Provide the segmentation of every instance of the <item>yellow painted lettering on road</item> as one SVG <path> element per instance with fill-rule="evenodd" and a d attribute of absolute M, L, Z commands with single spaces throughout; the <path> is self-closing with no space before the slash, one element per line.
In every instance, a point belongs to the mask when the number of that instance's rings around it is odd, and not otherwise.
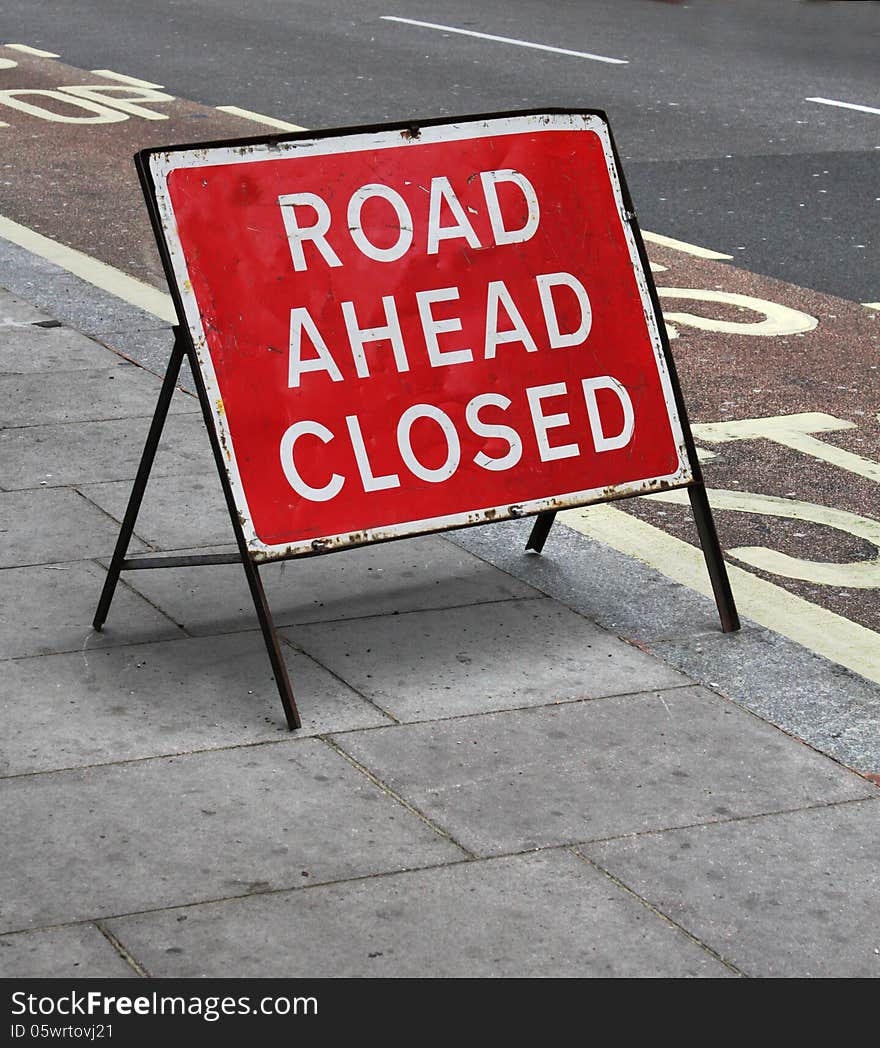
<path fill-rule="evenodd" d="M 82 98 L 77 98 L 52 89 L 18 89 L 0 91 L 0 105 L 4 105 L 35 117 L 52 122 L 82 124 L 96 124 L 118 122 L 128 119 L 126 114 L 102 104 Z M 24 100 L 24 96 L 34 96 L 51 99 L 68 107 L 78 108 L 91 114 L 87 116 L 65 114 Z"/>
<path fill-rule="evenodd" d="M 116 85 L 78 85 L 59 87 L 60 92 L 116 109 L 129 116 L 133 116 L 152 121 L 169 119 L 168 115 L 147 108 L 141 103 L 148 102 L 154 103 L 175 101 L 175 97 L 151 87 L 140 87 Z M 122 96 L 116 97 L 121 92 Z"/>
<path fill-rule="evenodd" d="M 721 443 L 733 441 L 765 439 L 805 454 L 880 484 L 880 464 L 850 451 L 823 442 L 815 437 L 814 433 L 840 431 L 855 428 L 855 423 L 820 412 L 808 412 L 782 416 L 775 416 L 723 422 L 694 424 L 692 430 L 695 438 L 710 443 Z"/>
<path fill-rule="evenodd" d="M 778 336 L 805 333 L 816 328 L 818 323 L 817 319 L 798 310 L 767 300 L 751 296 L 714 290 L 665 287 L 658 286 L 657 290 L 661 298 L 690 300 L 722 304 L 742 308 L 761 315 L 762 319 L 757 321 L 733 321 L 708 317 L 686 312 L 667 312 L 664 308 L 664 318 L 675 323 L 711 332 L 760 336 Z"/>
<path fill-rule="evenodd" d="M 710 489 L 707 493 L 714 511 L 725 510 L 804 521 L 830 527 L 869 542 L 878 551 L 872 559 L 847 563 L 821 562 L 798 558 L 761 546 L 732 548 L 727 551 L 728 555 L 760 570 L 784 577 L 823 585 L 866 589 L 880 587 L 880 522 L 848 511 L 785 498 L 741 491 Z M 653 500 L 684 505 L 689 503 L 688 493 L 682 489 L 645 496 Z"/>

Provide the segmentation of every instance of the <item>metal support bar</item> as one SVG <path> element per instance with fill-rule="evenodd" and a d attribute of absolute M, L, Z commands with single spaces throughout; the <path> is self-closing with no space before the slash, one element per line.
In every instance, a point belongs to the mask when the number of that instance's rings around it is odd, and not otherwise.
<path fill-rule="evenodd" d="M 95 630 L 101 630 L 106 620 L 124 562 L 167 416 L 185 352 L 185 345 L 181 337 L 179 329 L 174 327 L 175 341 L 158 399 L 117 541 L 93 621 Z"/>
<path fill-rule="evenodd" d="M 219 564 L 241 563 L 244 569 L 288 726 L 292 730 L 302 727 L 280 645 L 257 566 L 250 556 L 235 507 L 228 476 L 223 467 L 216 438 L 210 423 L 206 396 L 199 368 L 187 335 L 180 327 L 174 326 L 175 341 L 110 565 L 93 622 L 95 629 L 100 630 L 106 620 L 121 571 Z M 127 552 L 166 419 L 184 356 L 188 356 L 198 389 L 200 400 L 239 550 L 235 553 L 125 557 Z"/>
<path fill-rule="evenodd" d="M 199 363 L 187 331 L 183 333 L 185 348 L 196 385 L 203 414 L 232 526 L 239 549 L 238 560 L 243 567 L 251 594 L 289 729 L 294 730 L 301 727 L 301 720 L 294 698 L 293 691 L 268 603 L 256 563 L 251 557 L 243 531 L 224 458 L 211 417 L 212 410 Z"/>
<path fill-rule="evenodd" d="M 249 556 L 243 556 L 241 562 L 243 566 L 257 614 L 269 658 L 289 729 L 294 730 L 301 727 L 301 721 L 294 698 L 292 688 L 276 631 L 257 566 Z"/>
<path fill-rule="evenodd" d="M 704 484 L 701 482 L 688 488 L 690 502 L 722 625 L 722 631 L 726 633 L 738 631 L 741 627 L 726 568 Z"/>
<path fill-rule="evenodd" d="M 526 545 L 526 550 L 541 553 L 556 516 L 556 511 L 546 511 L 537 515 L 530 536 Z"/>
<path fill-rule="evenodd" d="M 238 553 L 220 553 L 214 554 L 151 556 L 139 556 L 123 560 L 121 570 L 135 570 L 154 569 L 168 567 L 188 567 L 206 565 L 239 564 L 242 556 Z"/>

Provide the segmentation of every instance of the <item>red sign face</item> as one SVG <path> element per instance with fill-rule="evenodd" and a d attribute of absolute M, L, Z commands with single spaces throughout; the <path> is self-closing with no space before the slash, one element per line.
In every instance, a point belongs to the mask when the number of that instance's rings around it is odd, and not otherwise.
<path fill-rule="evenodd" d="M 426 127 L 415 133 L 387 129 L 329 137 L 155 153 L 149 159 L 162 225 L 249 547 L 266 559 L 572 505 L 689 482 L 691 476 L 647 284 L 623 205 L 606 125 L 595 115 L 567 114 L 501 118 Z"/>

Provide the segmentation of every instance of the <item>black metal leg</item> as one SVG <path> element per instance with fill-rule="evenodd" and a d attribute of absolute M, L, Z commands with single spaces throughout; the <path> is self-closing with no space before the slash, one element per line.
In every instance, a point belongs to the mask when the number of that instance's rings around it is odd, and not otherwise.
<path fill-rule="evenodd" d="M 174 327 L 175 341 L 144 448 L 114 551 L 93 621 L 94 628 L 99 631 L 105 623 L 128 548 L 169 409 L 185 351 L 178 329 Z"/>
<path fill-rule="evenodd" d="M 526 551 L 531 550 L 540 554 L 542 550 L 556 516 L 556 511 L 546 511 L 537 515 L 536 519 L 526 546 Z"/>
<path fill-rule="evenodd" d="M 723 633 L 738 631 L 741 626 L 717 535 L 704 484 L 700 483 L 688 488 L 689 497 L 721 621 Z"/>
<path fill-rule="evenodd" d="M 248 555 L 243 555 L 242 561 L 248 582 L 279 693 L 289 728 L 293 730 L 301 728 L 301 721 L 295 701 L 291 685 L 273 621 L 257 566 Z"/>

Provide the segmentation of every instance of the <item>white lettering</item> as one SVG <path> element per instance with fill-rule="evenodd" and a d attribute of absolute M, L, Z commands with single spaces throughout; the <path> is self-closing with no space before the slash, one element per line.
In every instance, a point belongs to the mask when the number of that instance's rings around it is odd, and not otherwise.
<path fill-rule="evenodd" d="M 396 191 L 382 184 L 368 184 L 358 189 L 350 199 L 347 213 L 348 227 L 353 240 L 361 252 L 370 259 L 382 262 L 392 262 L 403 256 L 410 247 L 413 237 L 413 220 L 405 201 Z M 399 233 L 397 241 L 390 248 L 377 248 L 367 237 L 361 223 L 361 212 L 365 202 L 374 196 L 388 202 L 395 211 Z"/>
<path fill-rule="evenodd" d="M 463 330 L 461 321 L 458 317 L 439 320 L 433 316 L 432 307 L 434 303 L 460 299 L 457 286 L 417 292 L 416 297 L 428 355 L 432 367 L 445 366 L 473 361 L 471 348 L 463 348 L 455 350 L 441 350 L 437 336 L 443 333 Z"/>
<path fill-rule="evenodd" d="M 510 469 L 518 463 L 522 455 L 523 447 L 519 434 L 509 426 L 484 423 L 479 416 L 479 412 L 485 407 L 494 406 L 505 410 L 512 404 L 509 398 L 500 394 L 484 393 L 473 398 L 466 407 L 466 421 L 473 433 L 481 438 L 505 440 L 509 447 L 508 453 L 498 458 L 492 458 L 480 450 L 474 457 L 473 461 L 482 468 L 491 471 L 502 471 Z"/>
<path fill-rule="evenodd" d="M 343 376 L 308 311 L 305 307 L 297 307 L 291 310 L 290 319 L 289 363 L 288 368 L 288 384 L 290 388 L 300 387 L 300 376 L 305 373 L 320 371 L 326 371 L 334 382 L 342 381 Z M 302 359 L 302 336 L 305 331 L 317 352 L 317 356 L 307 360 Z"/>
<path fill-rule="evenodd" d="M 527 388 L 526 393 L 541 461 L 550 461 L 579 455 L 579 447 L 575 443 L 551 447 L 547 435 L 550 429 L 570 425 L 569 414 L 564 412 L 552 415 L 543 415 L 542 400 L 567 394 L 567 386 L 562 382 Z"/>
<path fill-rule="evenodd" d="M 594 446 L 597 453 L 622 448 L 630 442 L 634 429 L 634 412 L 631 400 L 624 386 L 610 375 L 582 380 L 583 388 Z M 620 433 L 609 438 L 604 432 L 598 406 L 596 394 L 597 389 L 606 389 L 614 393 L 619 401 L 623 410 L 623 426 Z"/>
<path fill-rule="evenodd" d="M 283 434 L 280 445 L 280 462 L 286 478 L 291 487 L 302 497 L 310 501 L 323 502 L 334 498 L 340 491 L 344 483 L 344 478 L 338 474 L 333 474 L 325 487 L 317 488 L 310 485 L 300 476 L 294 461 L 295 442 L 302 436 L 307 435 L 317 436 L 325 445 L 334 438 L 333 432 L 317 422 L 306 420 L 292 424 Z"/>
<path fill-rule="evenodd" d="M 501 245 L 525 242 L 532 238 L 537 230 L 540 216 L 538 198 L 535 189 L 525 176 L 511 168 L 480 173 L 482 184 L 491 225 L 496 245 Z M 518 229 L 508 230 L 505 226 L 501 211 L 496 187 L 498 183 L 513 183 L 520 189 L 526 202 L 527 214 L 524 224 Z"/>
<path fill-rule="evenodd" d="M 405 464 L 417 478 L 430 483 L 438 483 L 449 479 L 457 470 L 460 460 L 460 444 L 457 432 L 450 418 L 439 408 L 426 404 L 416 404 L 406 410 L 400 418 L 397 429 L 397 439 L 400 452 Z M 447 445 L 447 456 L 442 465 L 435 468 L 428 468 L 414 455 L 411 442 L 411 430 L 414 423 L 421 418 L 429 418 L 439 425 Z"/>
<path fill-rule="evenodd" d="M 477 249 L 482 246 L 463 208 L 446 177 L 436 177 L 431 180 L 427 243 L 427 255 L 437 254 L 440 240 L 464 238 L 470 247 Z M 442 206 L 444 199 L 455 220 L 455 224 L 450 226 L 441 226 L 440 221 Z"/>
<path fill-rule="evenodd" d="M 528 352 L 536 352 L 538 348 L 511 296 L 503 281 L 498 280 L 489 282 L 487 293 L 485 344 L 484 355 L 486 359 L 495 358 L 497 345 L 512 342 L 522 342 Z M 498 317 L 499 303 L 503 306 L 512 324 L 514 328 L 502 331 L 498 331 Z"/>
<path fill-rule="evenodd" d="M 572 275 L 564 272 L 540 275 L 536 279 L 549 340 L 550 348 L 560 348 L 582 344 L 588 337 L 592 323 L 592 312 L 588 293 L 580 281 Z M 561 332 L 552 289 L 558 286 L 568 287 L 576 296 L 580 310 L 580 322 L 574 331 L 566 333 Z"/>
<path fill-rule="evenodd" d="M 346 421 L 361 479 L 366 492 L 384 490 L 400 486 L 399 476 L 395 473 L 376 477 L 373 473 L 357 415 L 346 416 Z"/>
<path fill-rule="evenodd" d="M 357 374 L 361 378 L 370 377 L 364 349 L 366 343 L 381 341 L 390 341 L 398 373 L 409 371 L 409 366 L 395 302 L 393 296 L 383 296 L 382 301 L 385 310 L 386 326 L 363 329 L 358 328 L 356 313 L 352 302 L 342 302 L 342 309 Z"/>
<path fill-rule="evenodd" d="M 329 266 L 334 267 L 342 266 L 342 262 L 325 238 L 331 223 L 331 213 L 328 205 L 319 195 L 303 192 L 279 196 L 278 200 L 281 210 L 294 268 L 298 273 L 308 269 L 302 244 L 305 240 L 311 241 Z M 315 211 L 316 221 L 312 226 L 301 228 L 298 223 L 295 208 L 299 206 L 311 207 Z"/>

